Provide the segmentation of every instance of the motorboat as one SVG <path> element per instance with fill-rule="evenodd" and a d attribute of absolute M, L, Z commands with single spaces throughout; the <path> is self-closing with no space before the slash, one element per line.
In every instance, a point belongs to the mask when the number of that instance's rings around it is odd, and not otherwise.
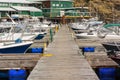
<path fill-rule="evenodd" d="M 23 42 L 20 40 L 16 40 L 15 42 L 9 43 L 8 42 L 6 43 L 7 42 L 3 43 L 4 42 L 0 43 L 0 54 L 13 54 L 11 53 L 16 54 L 24 54 L 33 42 L 31 41 Z"/>
<path fill-rule="evenodd" d="M 100 38 L 104 39 L 102 38 L 107 39 L 120 39 L 119 30 L 119 28 L 120 24 L 106 24 L 102 26 L 100 26 L 97 28 L 92 30 L 88 30 L 88 32 L 85 32 L 76 34 L 74 35 L 78 38 L 85 39 L 89 39 Z"/>

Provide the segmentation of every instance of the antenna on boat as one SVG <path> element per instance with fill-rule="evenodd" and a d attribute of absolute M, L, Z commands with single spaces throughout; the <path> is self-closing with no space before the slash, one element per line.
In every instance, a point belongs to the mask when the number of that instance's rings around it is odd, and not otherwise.
<path fill-rule="evenodd" d="M 10 18 L 14 25 L 16 23 L 10 16 L 7 12 L 6 15 Z"/>
<path fill-rule="evenodd" d="M 15 33 L 11 31 L 13 30 L 13 26 L 11 26 L 11 28 L 9 32 L 8 37 L 5 39 L 8 39 L 9 38 L 11 34 L 10 33 L 12 32 L 13 35 Z M 13 24 L 16 24 L 16 22 L 12 19 L 8 13 L 5 14 L 11 19 L 11 20 Z"/>

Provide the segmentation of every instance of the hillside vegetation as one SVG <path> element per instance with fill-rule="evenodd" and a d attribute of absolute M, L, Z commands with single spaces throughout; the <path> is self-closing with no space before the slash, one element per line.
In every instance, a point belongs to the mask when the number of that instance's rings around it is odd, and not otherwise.
<path fill-rule="evenodd" d="M 93 13 L 97 13 L 99 16 L 98 17 L 103 20 L 111 22 L 119 22 L 120 20 L 120 0 L 74 0 L 74 6 L 77 7 L 89 7 L 91 12 Z"/>

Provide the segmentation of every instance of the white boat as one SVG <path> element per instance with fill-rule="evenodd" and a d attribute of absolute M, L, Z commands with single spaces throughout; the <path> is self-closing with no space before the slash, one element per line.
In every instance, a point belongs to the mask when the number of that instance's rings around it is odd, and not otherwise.
<path fill-rule="evenodd" d="M 22 53 L 22 54 L 26 52 L 26 51 L 33 42 L 31 41 L 24 42 L 21 40 L 28 40 L 32 38 L 33 36 L 34 35 L 25 36 L 21 33 L 16 33 L 12 32 L 12 30 L 11 28 L 8 34 L 8 32 L 0 33 L 0 41 L 1 39 L 0 48 L 0 53 L 2 54 L 9 53 L 7 54 L 16 53 L 14 54 Z M 11 42 L 4 42 L 5 41 L 7 40 L 14 40 Z M 3 39 L 3 42 L 2 41 Z"/>
<path fill-rule="evenodd" d="M 1 34 L 0 37 L 1 40 L 14 40 L 18 39 L 25 40 L 33 40 L 37 37 L 39 37 L 37 36 L 46 32 L 43 32 L 37 28 L 37 29 L 33 27 L 30 29 L 29 27 L 25 27 L 28 25 L 22 24 L 17 24 L 19 25 L 14 26 L 16 25 L 10 26 L 10 30 L 6 32 L 6 30 L 3 30 L 7 28 L 1 28 L 3 29 L 2 33 L 0 33 Z M 37 31 L 36 32 L 36 30 L 37 30 Z"/>
<path fill-rule="evenodd" d="M 119 33 L 116 33 L 116 31 L 114 31 L 114 29 L 112 30 L 112 28 L 111 27 L 115 27 L 115 26 L 118 26 L 118 24 L 107 24 L 103 26 L 98 28 L 97 30 L 89 30 L 89 32 L 84 32 L 85 33 L 75 34 L 76 37 L 78 38 L 81 38 L 82 39 L 104 38 L 104 39 L 120 39 L 120 36 Z M 111 29 L 109 29 L 110 27 Z M 119 32 L 118 30 L 117 32 Z M 120 25 L 119 26 L 120 26 Z M 118 35 L 117 35 L 118 34 Z"/>
<path fill-rule="evenodd" d="M 16 25 L 16 23 L 10 18 L 12 20 L 12 24 L 14 25 L 10 26 L 11 22 L 8 27 L 5 27 L 6 23 L 4 24 L 5 25 L 0 27 L 3 29 L 3 30 L 9 27 L 11 29 L 7 32 L 4 31 L 0 33 L 0 41 L 1 39 L 0 48 L 0 53 L 2 54 L 9 53 L 7 54 L 11 53 L 9 54 L 13 53 L 17 54 L 15 53 L 25 53 L 28 48 L 33 42 L 34 41 L 23 42 L 22 39 L 23 37 L 24 39 L 23 34 L 24 33 L 16 33 L 13 31 Z M 2 42 L 2 40 L 16 40 L 12 42 Z M 10 17 L 9 14 L 8 16 Z"/>
<path fill-rule="evenodd" d="M 76 37 L 80 39 L 104 39 L 102 38 L 107 39 L 120 39 L 120 35 L 116 35 L 115 33 L 111 34 L 113 33 L 109 34 L 105 33 L 100 34 L 96 32 L 88 32 L 90 33 L 85 33 L 75 34 Z"/>
<path fill-rule="evenodd" d="M 27 33 L 24 34 L 20 33 L 13 33 L 15 34 L 11 33 L 2 33 L 4 34 L 0 36 L 0 40 L 15 40 L 19 39 L 24 40 L 32 40 L 37 36 L 35 34 L 31 34 Z"/>
<path fill-rule="evenodd" d="M 87 21 L 83 22 L 79 23 L 81 22 L 73 23 L 72 22 L 69 26 L 74 30 L 86 30 L 90 29 L 88 30 L 95 28 L 99 25 L 103 24 L 103 21 Z"/>
<path fill-rule="evenodd" d="M 78 23 L 71 23 L 69 26 L 74 30 L 85 30 L 89 25 L 89 24 L 85 22 L 81 23 L 77 22 Z"/>

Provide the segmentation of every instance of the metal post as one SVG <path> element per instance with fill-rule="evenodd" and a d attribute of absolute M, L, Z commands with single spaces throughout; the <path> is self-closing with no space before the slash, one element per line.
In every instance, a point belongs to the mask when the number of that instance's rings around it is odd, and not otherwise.
<path fill-rule="evenodd" d="M 50 40 L 52 43 L 53 39 L 53 33 L 51 27 L 50 29 Z"/>

